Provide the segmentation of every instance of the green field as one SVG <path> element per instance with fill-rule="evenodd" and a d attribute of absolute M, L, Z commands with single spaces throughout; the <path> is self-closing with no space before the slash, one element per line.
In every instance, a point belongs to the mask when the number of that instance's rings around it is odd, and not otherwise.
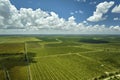
<path fill-rule="evenodd" d="M 1 36 L 0 39 L 0 80 L 120 80 L 120 36 L 108 36 L 96 35 L 92 36 L 84 35 L 86 36 L 80 35 L 82 36 L 76 35 L 65 35 L 61 35 L 42 36 L 36 35 L 34 36 Z"/>

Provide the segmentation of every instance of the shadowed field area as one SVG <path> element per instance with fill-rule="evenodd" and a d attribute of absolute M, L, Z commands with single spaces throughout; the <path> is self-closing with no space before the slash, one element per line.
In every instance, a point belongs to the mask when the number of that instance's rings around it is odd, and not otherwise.
<path fill-rule="evenodd" d="M 100 44 L 105 43 L 109 43 L 109 41 L 97 39 L 81 39 L 80 42 L 89 43 L 93 43 Z"/>

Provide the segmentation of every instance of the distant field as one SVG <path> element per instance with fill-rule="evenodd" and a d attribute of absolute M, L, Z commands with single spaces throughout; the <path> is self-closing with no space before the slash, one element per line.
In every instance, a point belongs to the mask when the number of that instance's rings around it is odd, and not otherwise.
<path fill-rule="evenodd" d="M 1 43 L 0 46 L 0 55 L 3 54 L 11 54 L 24 53 L 24 43 Z"/>
<path fill-rule="evenodd" d="M 39 41 L 41 40 L 34 37 L 27 37 L 21 36 L 23 37 L 17 36 L 1 36 L 0 39 L 0 43 L 19 43 L 27 41 Z"/>
<path fill-rule="evenodd" d="M 110 75 L 106 76 L 106 72 L 108 75 L 109 73 L 118 72 L 119 75 L 120 67 L 120 60 L 119 62 L 120 56 L 120 37 L 118 36 L 3 36 L 1 37 L 0 38 L 0 80 L 6 80 L 6 77 L 8 77 L 12 80 L 92 80 L 100 78 L 100 80 L 104 80 L 104 79 L 109 77 Z M 111 74 L 114 75 L 116 74 Z M 110 79 L 113 80 L 115 79 Z"/>

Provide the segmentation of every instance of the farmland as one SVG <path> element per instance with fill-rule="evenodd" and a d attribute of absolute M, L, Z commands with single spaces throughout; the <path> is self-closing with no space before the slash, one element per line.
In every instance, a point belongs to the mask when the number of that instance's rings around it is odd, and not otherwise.
<path fill-rule="evenodd" d="M 92 36 L 87 35 L 83 36 L 84 35 L 53 35 L 47 36 L 49 35 L 43 36 L 36 35 L 34 36 L 1 36 L 0 39 L 0 80 L 97 80 L 102 80 L 106 79 L 109 80 L 110 77 L 114 77 L 118 74 L 118 80 L 120 79 L 119 75 L 120 73 L 120 60 L 119 62 L 120 56 L 120 36 L 114 36 L 106 35 L 108 36 L 96 35 L 90 35 Z M 110 80 L 115 80 L 111 78 Z"/>

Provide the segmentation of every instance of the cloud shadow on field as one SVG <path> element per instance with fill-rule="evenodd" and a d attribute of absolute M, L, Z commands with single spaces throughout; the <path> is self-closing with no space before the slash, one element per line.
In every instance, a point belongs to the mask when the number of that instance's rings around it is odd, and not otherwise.
<path fill-rule="evenodd" d="M 31 63 L 35 63 L 37 62 L 33 59 L 36 55 L 36 53 L 32 53 L 28 52 L 27 55 L 28 53 L 28 59 L 26 59 L 25 54 L 18 54 L 20 55 L 14 54 L 9 55 L 11 54 L 8 55 L 7 53 L 6 55 L 0 54 L 0 70 L 4 70 L 5 69 L 10 70 L 15 67 L 17 66 L 21 67 L 30 65 Z"/>
<path fill-rule="evenodd" d="M 88 43 L 94 44 L 98 44 L 109 43 L 109 41 L 105 40 L 101 40 L 89 39 L 82 39 L 80 40 L 79 41 L 79 42 Z"/>

